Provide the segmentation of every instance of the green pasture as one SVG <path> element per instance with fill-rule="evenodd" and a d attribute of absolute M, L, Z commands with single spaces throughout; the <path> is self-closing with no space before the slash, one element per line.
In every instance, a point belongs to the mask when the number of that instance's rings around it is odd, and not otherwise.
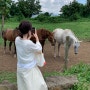
<path fill-rule="evenodd" d="M 69 90 L 90 90 L 90 64 L 78 63 L 80 64 L 75 65 L 68 69 L 63 72 L 46 72 L 42 75 L 44 75 L 44 78 L 52 76 L 67 76 L 76 75 L 79 82 L 75 84 L 72 88 L 68 89 Z M 8 80 L 9 82 L 14 83 L 16 84 L 17 82 L 16 72 L 10 72 L 0 71 L 0 83 L 4 80 Z"/>
<path fill-rule="evenodd" d="M 29 20 L 32 24 L 35 28 L 36 26 L 36 29 L 43 28 L 47 29 L 51 31 L 52 31 L 57 28 L 67 29 L 71 29 L 76 35 L 80 40 L 89 40 L 90 42 L 90 28 L 89 24 L 90 26 L 90 21 L 84 21 L 80 22 L 82 21 L 72 22 L 58 23 L 46 23 L 40 22 L 33 20 Z M 16 26 L 17 28 L 20 22 L 15 22 L 17 21 L 13 22 L 15 21 L 12 22 L 9 21 L 5 22 L 5 24 L 4 29 L 9 28 L 13 28 L 13 30 Z"/>
<path fill-rule="evenodd" d="M 32 23 L 33 27 L 36 27 L 36 29 L 43 28 L 44 28 L 51 31 L 51 33 L 54 29 L 58 28 L 67 29 L 71 29 L 79 39 L 79 40 L 86 41 L 90 41 L 90 28 L 89 24 L 90 26 L 90 21 L 87 21 L 83 22 L 85 21 L 80 22 L 82 21 L 72 22 L 58 23 L 46 23 L 40 22 L 33 20 L 28 20 Z M 8 28 L 8 29 L 12 28 L 13 30 L 16 26 L 17 28 L 20 22 L 16 22 L 15 20 L 15 22 L 13 21 L 9 22 L 11 21 L 6 21 L 4 26 L 4 30 Z M 2 37 L 0 40 L 0 45 L 4 44 L 3 43 Z M 0 27 L 1 29 L 1 24 Z"/>
<path fill-rule="evenodd" d="M 38 28 L 45 28 L 51 31 L 52 31 L 57 28 L 67 29 L 71 29 L 76 35 L 79 39 L 84 40 L 90 40 L 90 26 L 89 28 L 90 22 L 67 22 L 65 23 L 32 23 L 34 27 L 35 26 L 38 30 Z"/>

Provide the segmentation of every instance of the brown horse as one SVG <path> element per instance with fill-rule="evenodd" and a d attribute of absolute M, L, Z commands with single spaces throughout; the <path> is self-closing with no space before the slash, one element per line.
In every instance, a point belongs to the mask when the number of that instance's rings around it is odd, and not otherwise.
<path fill-rule="evenodd" d="M 16 37 L 18 36 L 20 32 L 19 32 L 18 28 L 13 29 L 15 30 L 11 29 L 8 29 L 4 31 L 2 31 L 2 37 L 4 41 L 4 54 L 6 51 L 6 42 L 9 41 L 10 41 L 9 45 L 9 49 L 11 52 L 11 48 L 12 42 L 14 42 Z M 14 49 L 15 47 L 15 42 L 14 44 Z M 16 52 L 15 50 L 14 54 Z"/>
<path fill-rule="evenodd" d="M 45 41 L 47 39 L 50 41 L 51 45 L 54 45 L 54 40 L 52 32 L 48 31 L 50 30 L 42 29 L 38 29 L 37 32 L 37 34 L 39 38 L 39 40 L 42 46 L 42 52 L 44 47 Z M 16 37 L 20 35 L 20 33 L 18 29 L 14 29 L 16 30 L 8 30 L 4 31 L 2 35 L 4 40 L 4 50 L 6 50 L 6 42 L 7 40 L 10 41 L 9 45 L 9 49 L 11 52 L 11 48 L 12 42 L 14 42 Z M 32 37 L 31 39 L 35 44 L 36 42 L 36 41 L 34 37 Z M 16 54 L 16 47 L 15 50 L 14 54 Z M 15 45 L 15 43 L 13 44 Z M 11 33 L 11 34 L 10 35 L 10 33 Z M 14 46 L 14 47 L 15 47 L 16 46 Z"/>
<path fill-rule="evenodd" d="M 46 39 L 48 39 L 53 47 L 54 43 L 54 40 L 52 32 L 48 31 L 50 30 L 42 29 L 38 29 L 37 32 L 37 34 L 39 38 L 39 40 L 42 46 L 42 52 L 43 50 Z M 36 42 L 34 37 L 32 37 L 31 40 L 35 43 Z"/>

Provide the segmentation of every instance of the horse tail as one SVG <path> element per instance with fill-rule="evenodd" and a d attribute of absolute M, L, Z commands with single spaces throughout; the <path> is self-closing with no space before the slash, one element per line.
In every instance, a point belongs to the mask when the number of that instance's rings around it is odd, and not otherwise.
<path fill-rule="evenodd" d="M 4 35 L 5 31 L 2 31 L 2 38 Z"/>
<path fill-rule="evenodd" d="M 2 37 L 4 33 L 4 31 L 2 29 L 0 32 L 0 37 Z"/>
<path fill-rule="evenodd" d="M 2 38 L 5 38 L 5 32 L 7 31 L 3 30 L 2 33 Z"/>

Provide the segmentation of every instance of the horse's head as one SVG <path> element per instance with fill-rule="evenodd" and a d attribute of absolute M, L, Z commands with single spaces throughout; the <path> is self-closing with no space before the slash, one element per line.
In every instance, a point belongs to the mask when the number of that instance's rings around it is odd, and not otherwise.
<path fill-rule="evenodd" d="M 48 39 L 51 43 L 52 47 L 53 46 L 55 45 L 54 41 L 54 37 L 52 32 L 48 32 Z"/>
<path fill-rule="evenodd" d="M 76 41 L 78 42 L 74 42 L 74 50 L 75 54 L 78 54 L 78 49 L 80 45 L 80 42 L 82 41 Z"/>
<path fill-rule="evenodd" d="M 47 38 L 50 42 L 52 46 L 53 44 L 54 46 L 54 40 L 53 33 L 48 30 L 41 28 L 43 29 L 38 29 L 37 32 L 40 42 L 42 45 L 43 47 L 44 45 L 44 43 Z"/>
<path fill-rule="evenodd" d="M 67 29 L 67 30 L 69 33 L 70 38 L 72 43 L 73 43 L 74 49 L 74 53 L 77 54 L 78 54 L 78 49 L 80 45 L 80 42 L 83 42 L 81 41 L 79 41 L 77 37 L 75 36 L 74 32 L 70 31 L 72 30 Z"/>

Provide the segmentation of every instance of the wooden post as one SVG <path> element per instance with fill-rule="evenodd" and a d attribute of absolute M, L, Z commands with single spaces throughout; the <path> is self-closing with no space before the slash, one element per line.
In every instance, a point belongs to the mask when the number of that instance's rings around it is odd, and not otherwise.
<path fill-rule="evenodd" d="M 67 69 L 68 61 L 68 57 L 69 45 L 69 41 L 70 37 L 68 36 L 67 35 L 66 39 L 65 52 L 65 58 L 64 56 L 65 60 L 65 68 L 64 66 L 65 70 Z"/>

